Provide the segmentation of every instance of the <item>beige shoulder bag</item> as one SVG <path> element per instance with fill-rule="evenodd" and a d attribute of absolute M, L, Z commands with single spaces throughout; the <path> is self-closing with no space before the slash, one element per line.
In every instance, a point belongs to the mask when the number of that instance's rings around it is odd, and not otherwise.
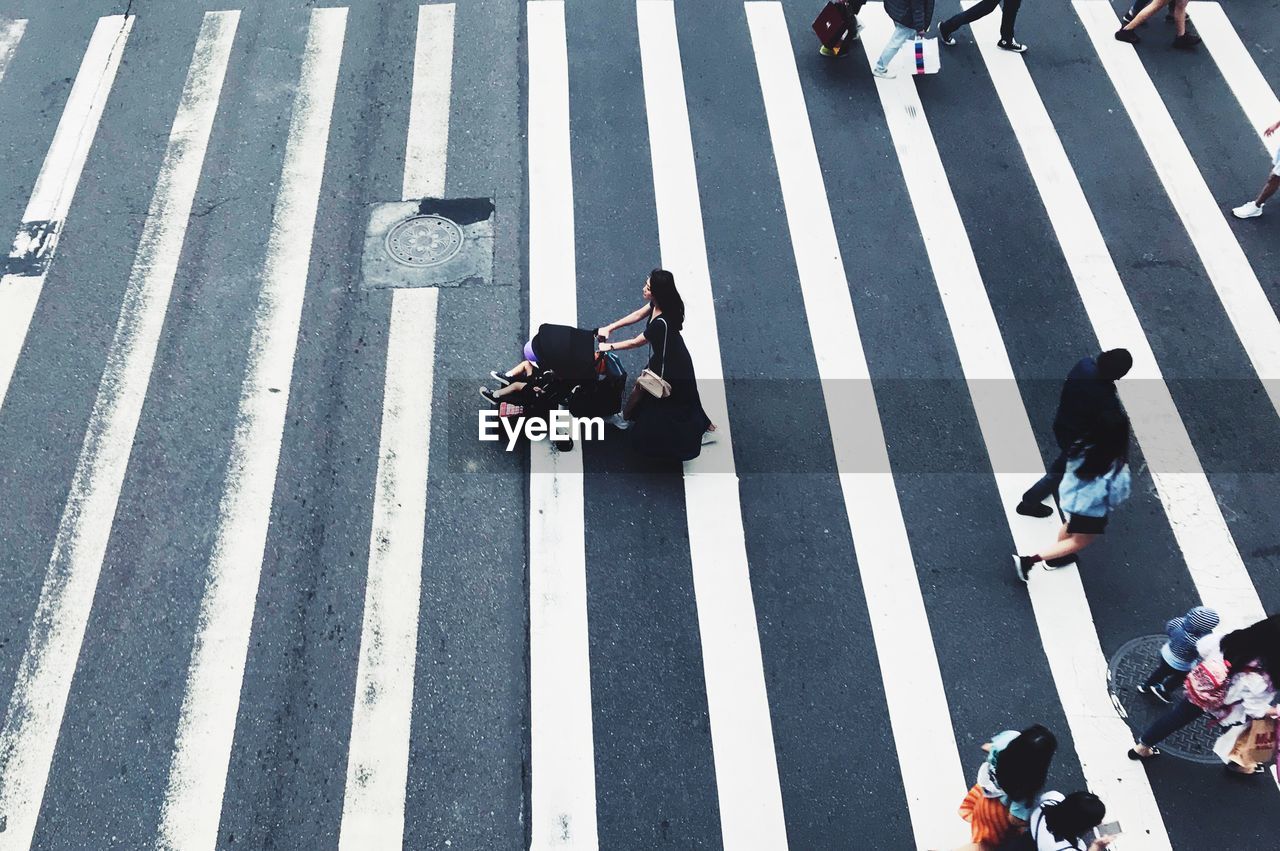
<path fill-rule="evenodd" d="M 665 355 L 669 326 L 664 318 L 660 317 L 653 321 L 662 321 L 664 325 L 664 339 L 660 373 L 655 373 L 648 368 L 644 369 L 637 379 L 637 384 L 651 395 L 657 398 L 665 398 L 671 395 L 671 385 L 661 376 L 665 371 Z"/>

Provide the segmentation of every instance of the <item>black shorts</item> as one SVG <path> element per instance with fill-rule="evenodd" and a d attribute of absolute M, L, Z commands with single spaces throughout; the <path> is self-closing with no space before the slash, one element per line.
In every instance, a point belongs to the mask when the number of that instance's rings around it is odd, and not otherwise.
<path fill-rule="evenodd" d="M 1099 535 L 1104 534 L 1108 519 L 1106 516 L 1100 517 L 1095 517 L 1075 514 L 1071 514 L 1067 526 L 1068 533 L 1077 534 L 1090 534 Z"/>

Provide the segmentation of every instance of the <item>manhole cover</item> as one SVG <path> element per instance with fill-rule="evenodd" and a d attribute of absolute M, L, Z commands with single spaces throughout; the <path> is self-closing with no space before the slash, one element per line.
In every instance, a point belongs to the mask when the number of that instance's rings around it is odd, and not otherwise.
<path fill-rule="evenodd" d="M 417 215 L 397 224 L 388 231 L 386 239 L 387 252 L 396 262 L 415 267 L 427 267 L 445 263 L 460 252 L 463 242 L 463 233 L 458 224 L 446 217 L 435 215 Z"/>
<path fill-rule="evenodd" d="M 1114 654 L 1109 663 L 1109 686 L 1113 701 L 1133 732 L 1135 739 L 1153 721 L 1167 710 L 1168 706 L 1152 697 L 1138 693 L 1135 687 L 1144 682 L 1157 665 L 1160 649 L 1167 639 L 1165 635 L 1152 635 L 1134 639 L 1126 643 Z M 1164 753 L 1198 763 L 1221 764 L 1212 749 L 1218 735 L 1217 728 L 1204 719 L 1195 721 L 1163 740 L 1158 746 Z M 1175 698 L 1183 693 L 1181 688 L 1171 696 Z"/>

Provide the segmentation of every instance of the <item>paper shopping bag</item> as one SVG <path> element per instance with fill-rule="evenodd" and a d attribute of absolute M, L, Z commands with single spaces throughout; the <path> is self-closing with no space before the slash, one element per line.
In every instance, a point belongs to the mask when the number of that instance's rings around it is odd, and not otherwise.
<path fill-rule="evenodd" d="M 939 44 L 937 38 L 916 38 L 914 42 L 914 49 L 910 65 L 911 73 L 916 75 L 937 73 L 940 69 L 940 57 Z"/>
<path fill-rule="evenodd" d="M 1223 756 L 1220 746 L 1235 730 L 1227 731 L 1215 744 L 1215 751 L 1226 763 L 1234 763 L 1247 770 L 1254 770 L 1256 765 L 1269 763 L 1276 756 L 1276 719 L 1268 718 L 1253 719 L 1240 728 L 1229 751 Z"/>

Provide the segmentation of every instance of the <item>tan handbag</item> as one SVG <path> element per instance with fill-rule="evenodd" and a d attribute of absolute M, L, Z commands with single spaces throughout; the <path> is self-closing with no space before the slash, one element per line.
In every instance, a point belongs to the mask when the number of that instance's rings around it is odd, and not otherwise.
<path fill-rule="evenodd" d="M 644 369 L 637 379 L 637 385 L 656 398 L 665 398 L 671 395 L 671 385 L 661 376 L 665 371 L 665 353 L 669 326 L 664 319 L 660 318 L 654 321 L 663 321 L 665 330 L 662 358 L 660 373 L 655 373 L 648 368 Z"/>

